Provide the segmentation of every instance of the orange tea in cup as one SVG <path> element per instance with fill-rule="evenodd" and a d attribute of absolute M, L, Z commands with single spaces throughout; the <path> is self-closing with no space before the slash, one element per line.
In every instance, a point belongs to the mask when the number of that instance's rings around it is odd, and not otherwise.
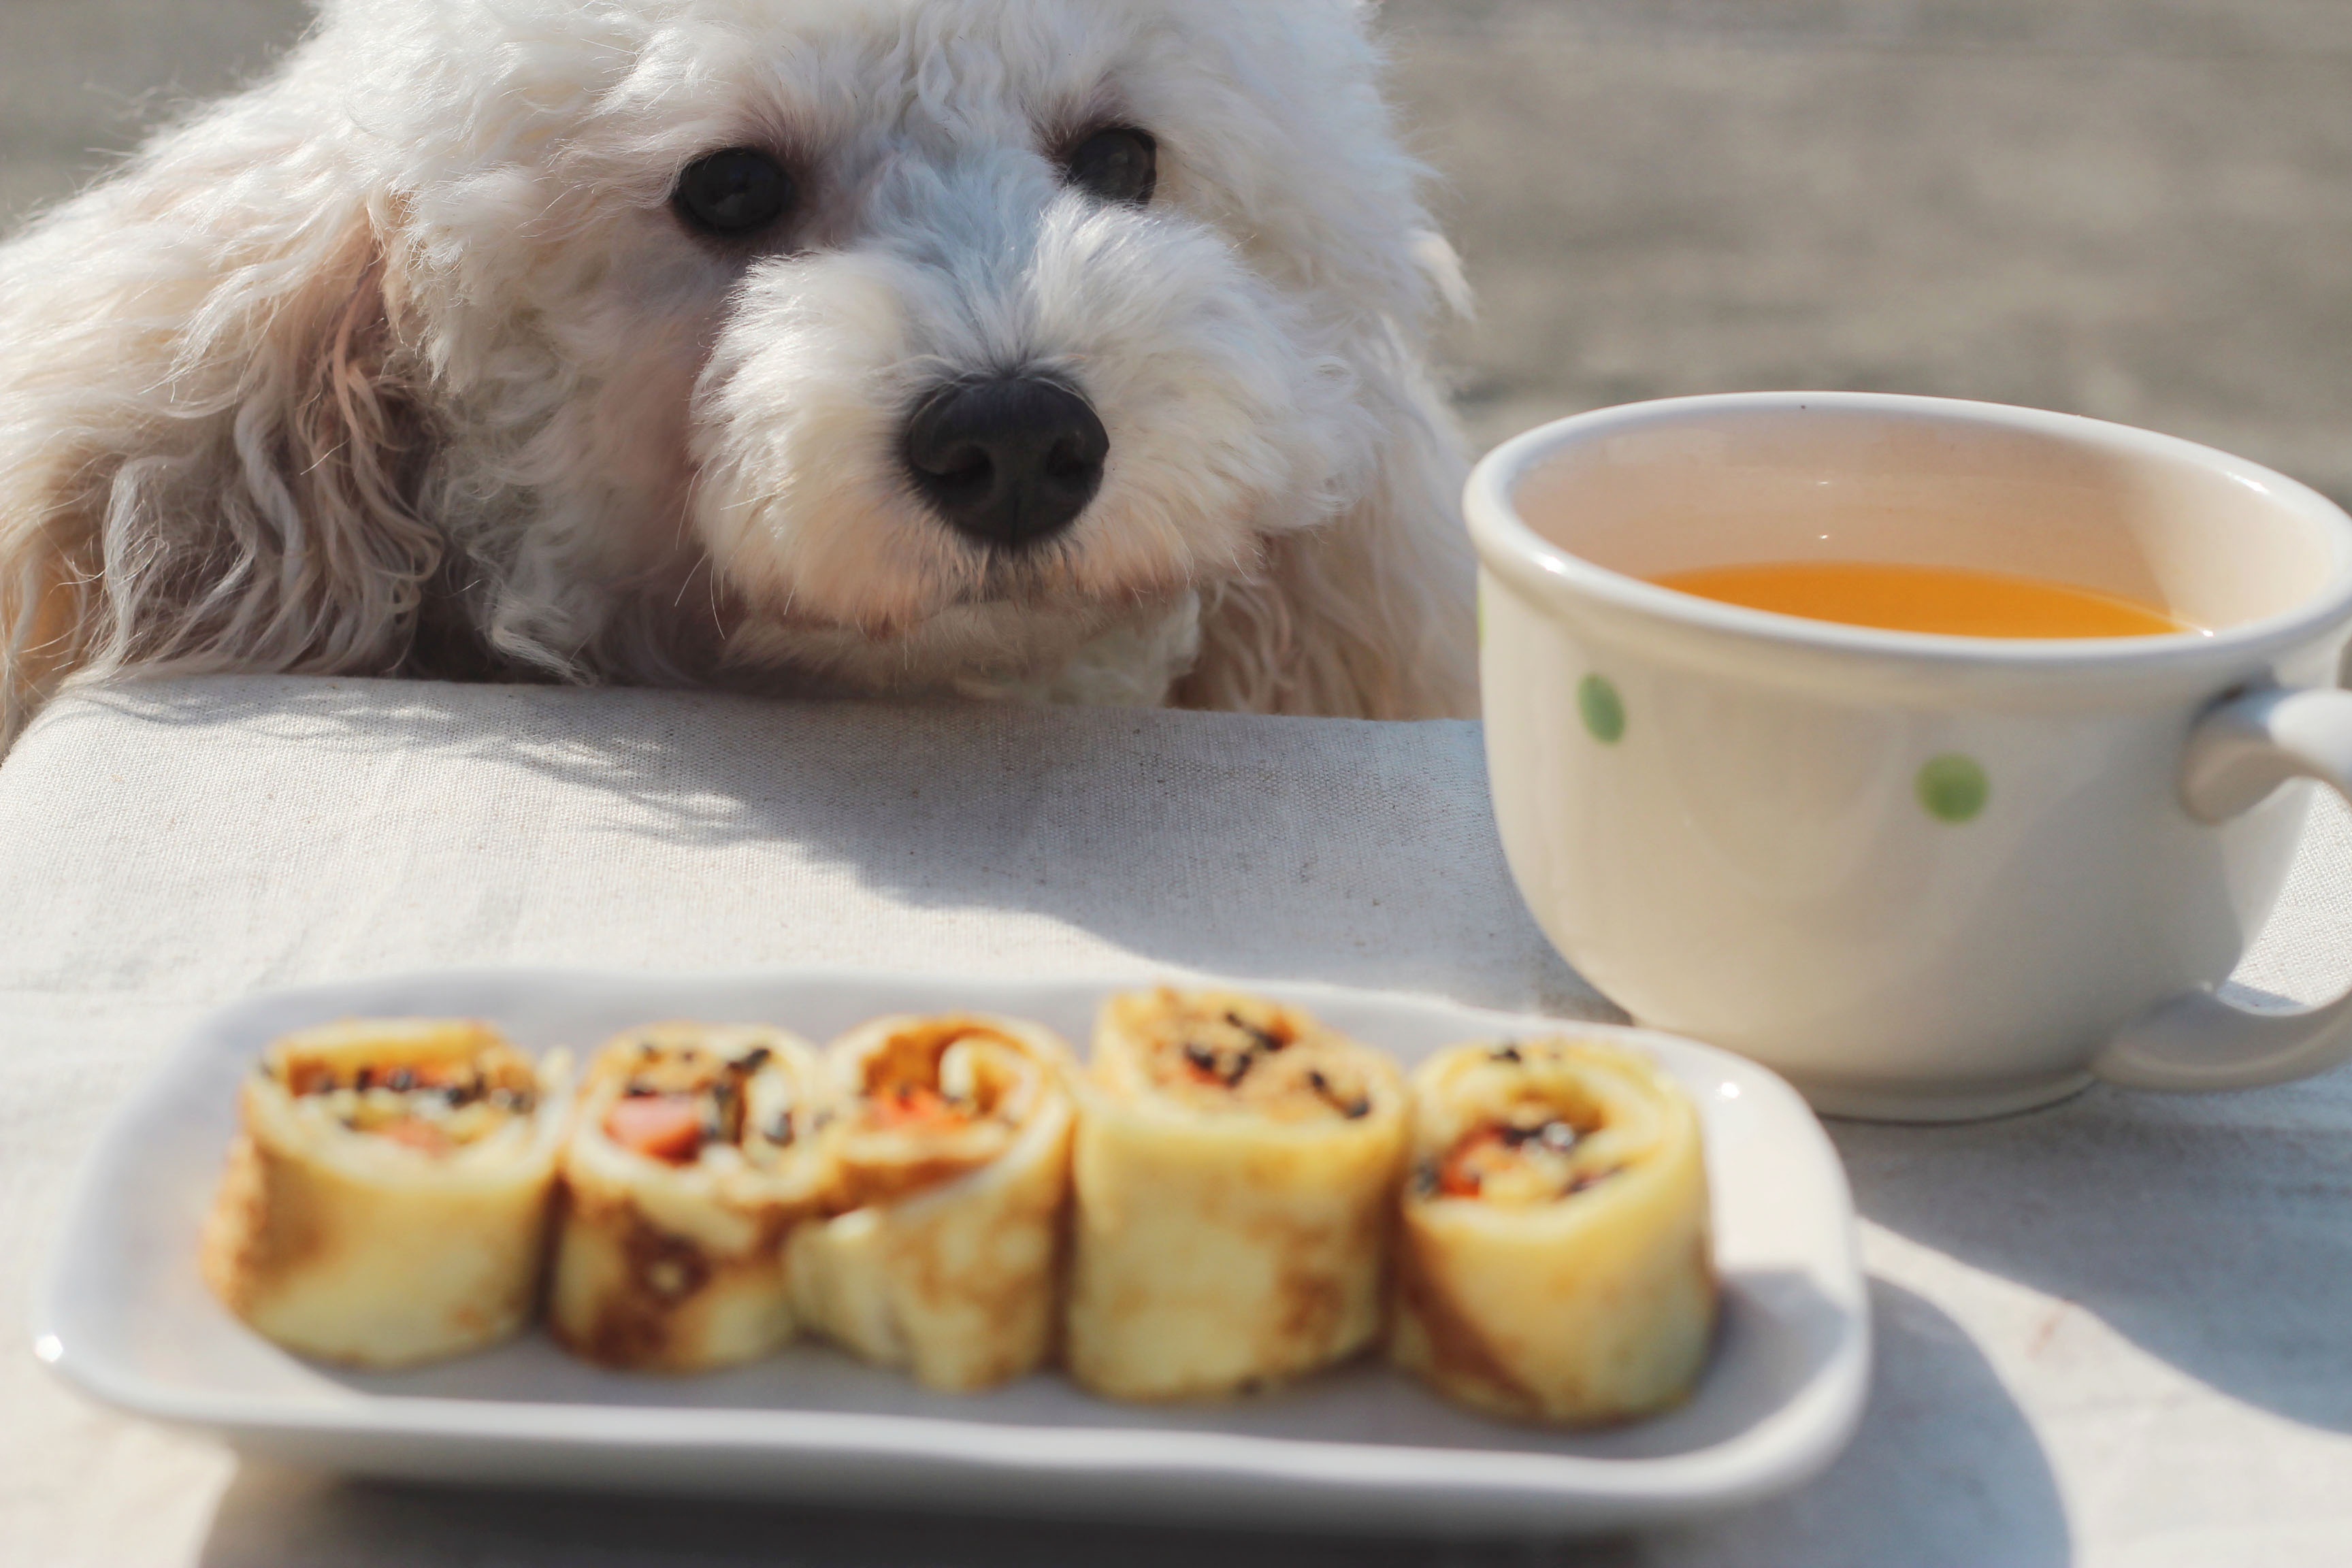
<path fill-rule="evenodd" d="M 1677 572 L 1648 579 L 1657 585 L 1711 600 L 1804 618 L 1899 631 L 1996 638 L 2075 638 L 2141 637 L 2203 631 L 2164 610 L 2119 595 L 2043 579 L 1954 567 L 1849 561 L 1751 563 Z"/>

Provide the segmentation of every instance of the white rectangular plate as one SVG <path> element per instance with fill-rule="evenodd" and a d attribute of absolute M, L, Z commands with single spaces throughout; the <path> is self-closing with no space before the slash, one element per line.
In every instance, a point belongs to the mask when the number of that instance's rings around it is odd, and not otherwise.
<path fill-rule="evenodd" d="M 460 1015 L 492 1020 L 527 1047 L 593 1047 L 621 1029 L 667 1017 L 776 1022 L 820 1041 L 882 1012 L 983 1009 L 1038 1018 L 1083 1047 L 1104 985 L 816 973 L 686 978 L 520 971 L 425 974 L 260 996 L 219 1011 L 191 1034 L 110 1123 L 84 1170 L 37 1309 L 36 1352 L 92 1396 L 137 1415 L 213 1433 L 242 1452 L 356 1473 L 478 1483 L 550 1485 L 1455 1534 L 1584 1531 L 1730 1507 L 1797 1484 L 1826 1465 L 1853 1431 L 1867 1382 L 1869 1325 L 1848 1189 L 1833 1149 L 1801 1098 L 1764 1068 L 1680 1037 L 1321 986 L 1253 984 L 1411 1063 L 1445 1043 L 1562 1031 L 1619 1038 L 1650 1051 L 1678 1079 L 1703 1113 L 1726 1314 L 1695 1398 L 1666 1416 L 1611 1430 L 1572 1434 L 1497 1423 L 1450 1406 L 1370 1361 L 1234 1404 L 1142 1408 L 1099 1402 L 1049 1373 L 980 1395 L 941 1396 L 813 1343 L 743 1370 L 684 1379 L 611 1373 L 570 1360 L 539 1333 L 478 1356 L 402 1373 L 355 1373 L 292 1358 L 241 1326 L 209 1297 L 195 1269 L 196 1235 L 235 1126 L 235 1088 L 265 1042 L 290 1029 L 346 1016 Z"/>

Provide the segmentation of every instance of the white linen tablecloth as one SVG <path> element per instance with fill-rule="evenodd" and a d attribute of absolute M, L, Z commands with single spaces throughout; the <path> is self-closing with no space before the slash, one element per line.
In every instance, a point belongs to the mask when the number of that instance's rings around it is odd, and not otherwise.
<path fill-rule="evenodd" d="M 1861 1436 L 1826 1477 L 1793 1495 L 1702 1525 L 1595 1542 L 1458 1547 L 395 1488 L 262 1468 L 89 1406 L 40 1371 L 21 1335 L 33 1263 L 47 1252 L 67 1180 L 109 1110 L 200 1011 L 258 988 L 438 965 L 529 963 L 682 972 L 803 963 L 1120 977 L 1157 965 L 1424 991 L 1483 1004 L 1605 1016 L 1609 1008 L 1547 949 L 1512 889 L 1493 834 L 1477 729 L 1076 710 L 774 705 L 728 698 L 293 679 L 131 684 L 54 705 L 0 766 L 0 1563 L 53 1565 L 666 1568 L 740 1563 L 943 1564 L 1562 1563 L 1757 1565 L 2315 1565 L 2352 1563 L 2352 1071 L 2262 1093 L 2186 1100 L 2095 1089 L 2058 1109 L 1946 1130 L 1832 1124 L 1863 1212 L 1880 1350 Z M 2352 978 L 2352 826 L 2332 804 L 2318 812 L 2283 910 L 2239 979 L 2275 994 L 2314 1000 Z"/>

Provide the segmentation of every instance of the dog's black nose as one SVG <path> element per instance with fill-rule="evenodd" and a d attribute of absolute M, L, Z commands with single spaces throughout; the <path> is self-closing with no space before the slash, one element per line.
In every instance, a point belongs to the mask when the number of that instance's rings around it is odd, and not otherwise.
<path fill-rule="evenodd" d="M 906 427 L 905 459 L 918 490 L 946 522 L 978 542 L 1015 548 L 1037 542 L 1067 528 L 1091 501 L 1099 486 L 1109 443 L 1106 429 L 1086 400 L 1060 384 L 1031 375 L 946 384 L 927 396 L 916 408 Z"/>

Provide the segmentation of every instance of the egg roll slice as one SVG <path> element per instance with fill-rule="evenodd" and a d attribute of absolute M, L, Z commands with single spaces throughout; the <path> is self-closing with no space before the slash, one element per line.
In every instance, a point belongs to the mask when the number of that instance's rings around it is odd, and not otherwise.
<path fill-rule="evenodd" d="M 1381 1322 L 1384 1258 L 1406 1128 L 1404 1087 L 1391 1061 L 1296 1008 L 1234 992 L 1161 989 L 1113 996 L 1099 1016 L 1073 1161 L 1076 1218 L 1065 1349 L 1070 1372 L 1087 1388 L 1115 1398 L 1150 1400 L 1219 1395 L 1293 1378 L 1353 1354 L 1373 1340 Z"/>
<path fill-rule="evenodd" d="M 1695 1384 L 1707 1354 L 1717 1307 L 1699 1117 L 1679 1086 L 1643 1056 L 1613 1045 L 1555 1038 L 1454 1047 L 1425 1061 L 1412 1076 L 1412 1167 L 1402 1200 L 1391 1358 L 1458 1403 L 1508 1417 L 1575 1425 L 1622 1422 L 1682 1402 Z"/>
<path fill-rule="evenodd" d="M 836 1108 L 826 1139 L 840 1169 L 845 1213 L 796 1233 L 792 1247 L 796 1298 L 804 1319 L 860 1358 L 908 1370 L 925 1385 L 950 1393 L 988 1387 L 1026 1374 L 1046 1359 L 1053 1346 L 1072 1114 L 1068 1085 L 1075 1065 L 1067 1045 L 1047 1029 L 1012 1018 L 960 1015 L 879 1018 L 841 1037 L 827 1049 Z"/>
<path fill-rule="evenodd" d="M 669 1022 L 630 1030 L 606 1045 L 592 1062 L 562 1163 L 563 1191 L 548 1319 L 557 1342 L 584 1359 L 619 1369 L 692 1373 L 769 1355 L 795 1334 L 785 1242 L 793 1227 L 829 1205 L 835 1171 L 818 1136 L 824 1098 L 821 1062 L 812 1045 L 782 1029 L 759 1026 Z"/>
<path fill-rule="evenodd" d="M 237 1316 L 277 1343 L 304 1355 L 369 1368 L 402 1367 L 478 1350 L 515 1333 L 536 1308 L 568 1077 L 569 1058 L 557 1052 L 536 1067 L 486 1024 L 436 1019 L 352 1020 L 286 1036 L 269 1047 L 240 1089 L 240 1130 L 203 1232 L 199 1266 L 211 1289 Z"/>

